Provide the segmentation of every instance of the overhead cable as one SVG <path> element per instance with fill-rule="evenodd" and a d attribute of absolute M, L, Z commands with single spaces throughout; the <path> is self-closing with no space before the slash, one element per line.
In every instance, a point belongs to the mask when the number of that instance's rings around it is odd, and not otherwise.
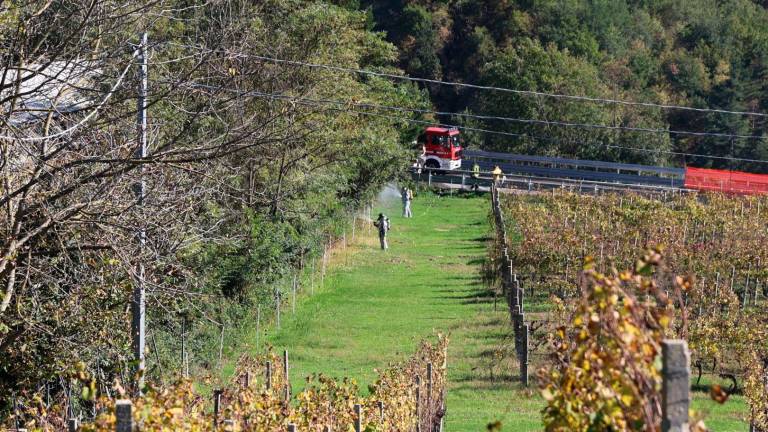
<path fill-rule="evenodd" d="M 350 105 L 360 108 L 380 109 L 392 111 L 407 112 L 445 116 L 459 117 L 482 120 L 491 120 L 527 124 L 593 129 L 613 130 L 646 133 L 667 134 L 734 139 L 743 139 L 764 140 L 768 137 L 755 135 L 744 135 L 708 132 L 700 132 L 639 127 L 604 125 L 600 124 L 580 123 L 550 120 L 529 119 L 509 117 L 450 112 L 438 111 L 416 108 L 409 108 L 359 102 L 349 102 L 325 99 L 316 99 L 315 101 L 329 104 Z M 223 90 L 229 92 L 235 92 L 242 96 L 259 96 L 268 94 L 255 91 L 244 91 L 197 83 L 184 84 L 190 87 L 205 88 L 215 90 Z M 270 93 L 271 97 L 293 100 L 295 96 Z"/>
<path fill-rule="evenodd" d="M 260 61 L 334 71 L 339 72 L 359 74 L 400 80 L 439 85 L 516 94 L 527 96 L 544 97 L 585 102 L 652 108 L 733 115 L 742 115 L 758 117 L 768 117 L 766 113 L 747 111 L 730 110 L 715 108 L 700 108 L 688 106 L 647 102 L 641 102 L 577 95 L 571 95 L 537 91 L 514 89 L 495 86 L 491 86 L 440 80 L 407 76 L 361 69 L 292 60 L 281 59 L 267 56 L 235 52 L 228 50 L 207 50 L 213 52 L 219 52 L 226 55 L 255 59 Z M 205 48 L 176 43 L 175 45 L 199 50 Z"/>
<path fill-rule="evenodd" d="M 682 152 L 667 150 L 642 148 L 576 140 L 565 140 L 555 137 L 500 131 L 473 127 L 400 117 L 366 111 L 355 110 L 347 107 L 352 106 L 365 108 L 380 107 L 379 105 L 369 104 L 357 104 L 334 100 L 302 98 L 283 94 L 251 91 L 249 92 L 240 92 L 239 95 L 276 100 L 311 106 L 319 106 L 334 111 L 368 116 L 372 116 L 415 124 L 428 125 L 435 125 L 445 127 L 454 127 L 461 130 L 481 133 L 549 141 L 559 143 L 576 144 L 635 151 L 641 152 L 667 154 L 671 155 L 746 162 L 761 163 L 768 163 L 768 160 L 721 156 Z M 192 87 L 214 90 L 224 90 L 229 92 L 233 90 L 209 85 L 196 84 Z M 401 107 L 389 107 L 399 109 L 397 111 L 421 113 L 420 110 L 413 110 Z M 336 105 L 329 108 L 328 105 Z"/>

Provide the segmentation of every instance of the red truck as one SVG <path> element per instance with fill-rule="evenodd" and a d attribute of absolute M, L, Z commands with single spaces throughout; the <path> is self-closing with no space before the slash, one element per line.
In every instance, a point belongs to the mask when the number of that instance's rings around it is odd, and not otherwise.
<path fill-rule="evenodd" d="M 460 137 L 460 131 L 456 128 L 450 128 L 430 126 L 418 137 L 417 142 L 422 145 L 423 152 L 419 159 L 420 166 L 437 170 L 455 170 L 461 168 L 462 145 Z"/>

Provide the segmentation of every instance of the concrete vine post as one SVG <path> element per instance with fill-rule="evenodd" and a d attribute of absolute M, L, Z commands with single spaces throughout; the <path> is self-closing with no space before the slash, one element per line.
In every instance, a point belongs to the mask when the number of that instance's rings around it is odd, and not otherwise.
<path fill-rule="evenodd" d="M 662 432 L 687 432 L 689 428 L 689 416 L 690 394 L 689 390 L 690 382 L 690 353 L 685 340 L 663 340 L 662 345 Z"/>
<path fill-rule="evenodd" d="M 261 306 L 260 302 L 257 306 L 256 330 L 256 341 L 255 339 L 256 349 L 260 348 L 259 347 L 260 331 Z"/>
<path fill-rule="evenodd" d="M 283 365 L 285 384 L 285 395 L 284 397 L 286 401 L 289 401 L 291 396 L 289 377 L 289 368 L 288 351 L 284 349 L 283 361 Z"/>
<path fill-rule="evenodd" d="M 362 408 L 361 404 L 355 404 L 354 407 L 354 413 L 355 417 L 354 422 L 354 426 L 355 432 L 362 432 Z"/>
<path fill-rule="evenodd" d="M 219 414 L 221 410 L 221 398 L 223 391 L 219 389 L 214 390 L 213 399 L 214 397 L 214 406 L 213 411 L 214 417 L 213 424 L 215 430 L 218 426 Z"/>
<path fill-rule="evenodd" d="M 415 408 L 416 428 L 416 432 L 421 432 L 421 408 L 420 404 L 421 394 L 421 378 L 418 376 L 416 376 L 415 381 L 416 388 L 415 389 L 415 397 L 416 401 Z"/>
<path fill-rule="evenodd" d="M 315 268 L 316 260 L 317 259 L 313 258 L 311 267 L 310 280 L 310 295 L 314 295 L 315 274 Z"/>
<path fill-rule="evenodd" d="M 281 309 L 281 293 L 278 287 L 276 287 L 275 290 L 275 304 L 276 324 L 276 328 L 279 329 L 281 328 L 281 315 L 280 311 Z"/>
<path fill-rule="evenodd" d="M 186 316 L 182 318 L 181 331 L 181 371 L 183 379 L 188 377 L 187 368 L 186 343 L 186 326 L 187 322 Z"/>
<path fill-rule="evenodd" d="M 520 368 L 521 382 L 524 387 L 529 387 L 529 346 L 530 324 L 526 322 L 522 327 L 521 345 L 520 352 Z"/>
<path fill-rule="evenodd" d="M 431 362 L 427 364 L 427 399 L 426 403 L 427 411 L 427 416 L 430 420 L 430 425 L 432 418 L 433 414 L 432 405 L 433 381 L 433 366 Z"/>
<path fill-rule="evenodd" d="M 115 405 L 116 427 L 116 432 L 133 432 L 132 402 L 129 400 L 117 400 Z"/>

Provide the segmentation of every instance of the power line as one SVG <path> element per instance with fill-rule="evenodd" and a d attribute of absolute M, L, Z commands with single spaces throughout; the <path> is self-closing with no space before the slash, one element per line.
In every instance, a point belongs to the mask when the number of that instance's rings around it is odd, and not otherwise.
<path fill-rule="evenodd" d="M 239 92 L 235 90 L 201 84 L 197 84 L 192 87 L 214 90 L 224 90 L 228 92 L 237 92 L 239 96 L 254 97 L 285 101 L 310 106 L 318 106 L 335 111 L 383 118 L 420 125 L 436 125 L 446 127 L 455 127 L 461 130 L 490 134 L 549 141 L 557 143 L 564 143 L 586 145 L 627 150 L 650 153 L 658 153 L 671 155 L 746 162 L 763 163 L 768 163 L 768 160 L 709 155 L 658 149 L 652 149 L 615 145 L 596 142 L 589 142 L 578 140 L 564 140 L 554 137 L 508 132 L 428 121 L 407 118 L 356 110 L 344 107 L 351 105 L 366 107 L 387 107 L 371 104 L 357 104 L 334 100 L 302 98 L 283 94 L 252 91 L 248 92 Z M 420 112 L 420 110 L 412 110 L 401 107 L 388 107 L 397 109 L 402 112 Z M 330 107 L 326 105 L 335 105 L 343 107 Z"/>
<path fill-rule="evenodd" d="M 603 125 L 599 124 L 579 123 L 550 120 L 527 119 L 508 117 L 438 111 L 423 109 L 355 102 L 348 102 L 326 99 L 314 99 L 315 102 L 342 105 L 351 105 L 361 108 L 379 109 L 392 111 L 428 114 L 439 116 L 446 116 L 459 117 L 482 120 L 492 120 L 528 124 L 532 124 L 563 127 L 571 127 L 589 129 L 615 130 L 646 133 L 671 134 L 736 139 L 755 139 L 764 140 L 768 137 L 753 135 L 742 135 L 719 133 L 685 131 L 636 127 Z M 242 91 L 204 84 L 193 83 L 185 85 L 192 87 L 235 92 L 242 96 L 253 96 L 268 95 L 276 98 L 295 99 L 294 96 L 271 93 L 264 93 L 256 91 Z"/>
<path fill-rule="evenodd" d="M 353 73 L 407 81 L 456 87 L 516 94 L 527 96 L 544 97 L 585 102 L 652 108 L 733 115 L 743 115 L 759 117 L 768 117 L 768 114 L 748 111 L 740 111 L 711 108 L 700 108 L 668 104 L 660 104 L 648 102 L 640 102 L 575 95 L 571 95 L 497 87 L 424 78 L 412 77 L 361 69 L 336 66 L 292 60 L 280 59 L 272 57 L 234 52 L 227 50 L 208 50 L 238 57 L 245 57 L 267 62 L 334 71 L 338 72 Z M 195 49 L 204 49 L 189 45 L 173 43 L 178 46 Z"/>

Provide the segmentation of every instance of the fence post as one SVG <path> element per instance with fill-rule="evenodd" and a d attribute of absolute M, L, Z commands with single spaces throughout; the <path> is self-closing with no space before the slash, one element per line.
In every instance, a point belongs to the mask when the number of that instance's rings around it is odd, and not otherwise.
<path fill-rule="evenodd" d="M 662 347 L 662 432 L 685 432 L 689 430 L 688 422 L 690 398 L 689 390 L 690 370 L 690 353 L 685 340 L 662 340 Z"/>
<path fill-rule="evenodd" d="M 355 404 L 354 407 L 355 418 L 354 421 L 354 426 L 355 432 L 362 432 L 362 409 L 361 404 Z"/>
<path fill-rule="evenodd" d="M 115 405 L 116 425 L 116 432 L 133 432 L 132 406 L 132 402 L 129 400 L 117 400 Z"/>
<path fill-rule="evenodd" d="M 183 378 L 187 378 L 186 371 L 186 342 L 185 338 L 186 336 L 186 317 L 183 317 L 181 325 L 181 373 Z"/>
<path fill-rule="evenodd" d="M 296 432 L 296 425 L 293 423 L 289 423 L 287 427 L 287 431 L 290 432 Z"/>
<path fill-rule="evenodd" d="M 432 428 L 433 418 L 432 404 L 433 384 L 433 365 L 431 362 L 427 364 L 427 407 L 427 416 L 429 419 L 430 429 Z"/>
<path fill-rule="evenodd" d="M 421 411 L 420 408 L 420 397 L 421 393 L 420 389 L 421 383 L 421 379 L 418 375 L 415 379 L 416 386 L 416 390 L 415 394 L 416 398 L 416 432 L 421 432 L 421 422 L 420 415 Z"/>
<path fill-rule="evenodd" d="M 529 373 L 528 369 L 529 363 L 529 344 L 530 324 L 526 322 L 522 327 L 521 343 L 520 354 L 521 352 L 520 361 L 520 366 L 521 382 L 523 386 L 528 387 L 529 385 Z"/>
<path fill-rule="evenodd" d="M 266 377 L 265 379 L 266 389 L 269 390 L 271 389 L 272 375 L 272 365 L 271 361 L 267 361 L 266 364 Z"/>
<path fill-rule="evenodd" d="M 316 258 L 313 258 L 312 261 L 310 276 L 310 293 L 313 297 L 314 293 L 315 275 L 315 272 Z"/>
<path fill-rule="evenodd" d="M 79 423 L 77 418 L 69 418 L 68 421 L 68 432 L 77 432 L 79 428 Z"/>
<path fill-rule="evenodd" d="M 218 426 L 218 419 L 221 408 L 221 400 L 222 390 L 214 390 L 214 413 L 213 411 L 214 417 L 213 424 L 215 430 Z"/>
<path fill-rule="evenodd" d="M 275 290 L 275 298 L 276 306 L 275 304 L 276 321 L 276 325 L 277 329 L 281 329 L 281 316 L 280 312 L 281 306 L 281 293 L 278 287 L 276 287 Z"/>
<path fill-rule="evenodd" d="M 522 289 L 520 283 L 521 282 L 517 279 L 514 280 L 513 289 L 513 302 L 512 306 L 519 306 L 520 308 L 520 313 L 522 313 Z"/>
<path fill-rule="evenodd" d="M 261 306 L 260 302 L 257 306 L 257 310 L 256 329 L 256 349 L 260 348 L 259 347 L 260 329 Z"/>
<path fill-rule="evenodd" d="M 284 349 L 283 364 L 285 383 L 285 395 L 284 397 L 286 401 L 289 401 L 291 396 L 289 378 L 289 368 L 288 351 Z"/>
<path fill-rule="evenodd" d="M 513 311 L 514 340 L 516 352 L 518 356 L 518 360 L 522 358 L 522 352 L 523 340 L 522 338 L 523 326 L 525 319 L 524 312 L 523 314 L 520 305 L 514 306 Z"/>
<path fill-rule="evenodd" d="M 384 405 L 383 401 L 377 401 L 377 405 L 379 410 L 380 423 L 382 423 L 383 425 L 384 419 Z"/>

